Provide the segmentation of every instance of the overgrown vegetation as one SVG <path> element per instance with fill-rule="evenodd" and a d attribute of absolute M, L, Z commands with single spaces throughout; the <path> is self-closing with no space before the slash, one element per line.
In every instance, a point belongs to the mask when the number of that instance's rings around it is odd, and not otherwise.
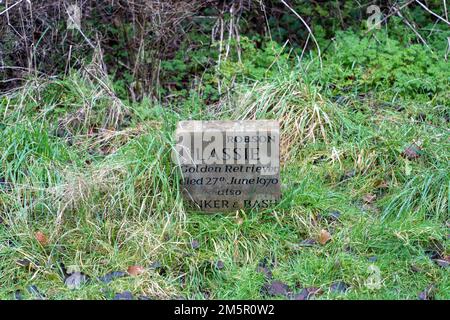
<path fill-rule="evenodd" d="M 129 290 L 135 298 L 244 299 L 288 298 L 308 299 L 450 299 L 449 256 L 449 149 L 450 68 L 447 60 L 450 32 L 444 1 L 422 1 L 431 13 L 414 0 L 380 7 L 387 17 L 380 30 L 366 31 L 366 10 L 348 1 L 281 2 L 269 1 L 134 1 L 90 1 L 84 6 L 82 31 L 66 30 L 64 9 L 71 3 L 0 5 L 0 63 L 0 284 L 1 299 L 109 299 Z M 205 215 L 186 210 L 179 193 L 178 173 L 170 158 L 176 121 L 187 119 L 279 119 L 282 130 L 283 199 L 277 207 L 262 212 L 240 211 L 231 214 Z M 321 56 L 299 16 L 306 18 L 320 47 Z M 37 12 L 46 13 L 45 18 L 37 19 Z M 76 290 L 67 281 L 77 281 Z M 28 34 L 17 42 L 18 34 Z"/>

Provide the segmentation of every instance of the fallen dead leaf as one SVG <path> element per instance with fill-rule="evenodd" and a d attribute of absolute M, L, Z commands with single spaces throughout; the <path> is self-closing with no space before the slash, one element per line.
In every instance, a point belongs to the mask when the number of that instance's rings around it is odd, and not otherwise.
<path fill-rule="evenodd" d="M 363 201 L 367 204 L 369 204 L 373 203 L 376 198 L 376 195 L 374 194 L 367 194 L 363 197 Z"/>
<path fill-rule="evenodd" d="M 225 266 L 223 261 L 222 260 L 218 260 L 215 265 L 218 270 L 222 270 L 224 267 Z"/>
<path fill-rule="evenodd" d="M 48 239 L 46 235 L 42 232 L 41 231 L 37 231 L 35 234 L 35 237 L 38 242 L 43 246 L 46 246 L 48 243 Z"/>
<path fill-rule="evenodd" d="M 289 291 L 289 286 L 284 283 L 280 281 L 275 280 L 270 283 L 265 285 L 264 288 L 269 296 L 276 296 L 280 295 L 285 296 L 287 295 Z"/>
<path fill-rule="evenodd" d="M 342 281 L 338 281 L 333 283 L 332 283 L 330 287 L 330 291 L 336 293 L 344 293 L 349 289 L 349 285 Z"/>
<path fill-rule="evenodd" d="M 421 155 L 421 148 L 418 144 L 414 143 L 413 143 L 405 149 L 402 153 L 402 155 L 406 158 L 410 160 L 414 160 L 419 158 Z"/>
<path fill-rule="evenodd" d="M 23 300 L 23 295 L 21 291 L 20 290 L 16 290 L 14 293 L 14 296 L 15 300 Z"/>
<path fill-rule="evenodd" d="M 430 285 L 423 291 L 419 293 L 418 298 L 420 300 L 433 300 L 434 298 L 435 293 L 436 289 L 434 285 Z"/>
<path fill-rule="evenodd" d="M 382 180 L 378 182 L 376 187 L 379 189 L 384 189 L 389 188 L 389 184 L 386 180 Z"/>
<path fill-rule="evenodd" d="M 319 236 L 319 240 L 318 240 L 320 244 L 324 245 L 329 241 L 331 240 L 331 235 L 327 230 L 323 229 L 322 229 Z"/>
<path fill-rule="evenodd" d="M 113 298 L 113 300 L 134 300 L 134 298 L 133 294 L 129 291 L 125 291 L 121 293 L 117 293 Z"/>
<path fill-rule="evenodd" d="M 69 276 L 65 279 L 65 285 L 71 290 L 79 289 L 82 285 L 86 283 L 88 279 L 87 276 L 80 272 L 75 272 Z"/>
<path fill-rule="evenodd" d="M 441 259 L 433 259 L 434 262 L 438 265 L 443 268 L 448 268 L 450 264 L 450 256 L 446 256 Z"/>
<path fill-rule="evenodd" d="M 191 248 L 195 250 L 199 248 L 200 246 L 200 244 L 198 240 L 192 240 L 190 246 L 191 244 Z"/>
<path fill-rule="evenodd" d="M 31 285 L 27 287 L 28 292 L 37 300 L 45 300 L 45 296 L 41 292 L 36 285 Z"/>
<path fill-rule="evenodd" d="M 156 261 L 154 262 L 149 265 L 149 269 L 155 270 L 163 268 L 162 267 L 162 263 L 160 261 Z"/>
<path fill-rule="evenodd" d="M 265 277 L 267 279 L 272 279 L 272 273 L 269 267 L 267 266 L 263 263 L 259 263 L 257 268 L 257 272 L 262 273 Z"/>
<path fill-rule="evenodd" d="M 322 291 L 320 288 L 312 287 L 308 288 L 303 288 L 299 293 L 292 295 L 291 300 L 308 300 L 312 297 L 316 295 L 321 293 Z"/>
<path fill-rule="evenodd" d="M 356 174 L 356 170 L 353 169 L 351 170 L 346 171 L 340 179 L 341 183 L 342 182 L 354 177 Z"/>
<path fill-rule="evenodd" d="M 98 278 L 98 280 L 104 283 L 109 283 L 115 279 L 125 277 L 128 275 L 126 272 L 120 271 L 113 271 L 108 273 L 103 276 Z"/>
<path fill-rule="evenodd" d="M 137 276 L 145 272 L 145 268 L 141 266 L 135 265 L 131 266 L 129 266 L 127 272 L 132 276 Z"/>
<path fill-rule="evenodd" d="M 312 239 L 305 239 L 300 242 L 299 246 L 304 247 L 311 247 L 317 244 L 316 240 Z"/>
<path fill-rule="evenodd" d="M 19 265 L 19 266 L 28 268 L 33 267 L 33 263 L 28 259 L 24 258 L 25 259 L 20 259 L 15 262 Z"/>

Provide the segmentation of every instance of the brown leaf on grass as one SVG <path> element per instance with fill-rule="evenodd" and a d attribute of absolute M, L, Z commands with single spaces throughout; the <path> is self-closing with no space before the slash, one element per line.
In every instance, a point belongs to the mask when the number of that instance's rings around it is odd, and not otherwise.
<path fill-rule="evenodd" d="M 98 278 L 98 280 L 104 283 L 109 283 L 114 280 L 118 278 L 126 277 L 127 275 L 127 273 L 122 271 L 112 271 L 103 276 Z"/>
<path fill-rule="evenodd" d="M 318 242 L 323 245 L 324 245 L 329 241 L 331 240 L 331 235 L 327 230 L 323 229 L 322 229 L 319 236 Z"/>
<path fill-rule="evenodd" d="M 46 246 L 48 243 L 48 239 L 46 235 L 42 232 L 41 231 L 37 231 L 35 234 L 35 238 L 42 246 Z"/>
<path fill-rule="evenodd" d="M 130 274 L 132 276 L 137 276 L 145 272 L 145 268 L 141 266 L 135 265 L 131 266 L 129 266 L 127 270 L 128 274 Z"/>
<path fill-rule="evenodd" d="M 304 247 L 311 247 L 316 245 L 317 243 L 317 241 L 313 239 L 305 239 L 300 242 L 299 246 Z"/>
<path fill-rule="evenodd" d="M 341 182 L 345 181 L 352 178 L 356 175 L 356 170 L 353 169 L 351 170 L 346 171 L 340 179 Z"/>
<path fill-rule="evenodd" d="M 330 291 L 336 293 L 345 293 L 349 289 L 349 285 L 346 283 L 342 281 L 339 281 L 332 283 L 330 287 Z"/>
<path fill-rule="evenodd" d="M 385 189 L 389 188 L 389 184 L 388 181 L 384 180 L 382 180 L 378 182 L 376 186 L 376 188 L 381 189 Z"/>
<path fill-rule="evenodd" d="M 418 144 L 414 143 L 409 146 L 402 152 L 402 156 L 410 160 L 414 160 L 419 158 L 421 155 L 421 148 Z"/>
<path fill-rule="evenodd" d="M 65 279 L 65 285 L 71 290 L 80 289 L 82 285 L 86 283 L 88 281 L 88 277 L 84 274 L 82 272 L 78 272 L 78 271 L 73 273 Z"/>
<path fill-rule="evenodd" d="M 367 204 L 370 204 L 374 202 L 376 198 L 376 195 L 374 194 L 367 194 L 363 197 L 363 201 Z"/>
<path fill-rule="evenodd" d="M 33 268 L 33 264 L 29 259 L 23 258 L 25 259 L 20 259 L 15 262 L 19 265 L 19 266 L 29 268 Z"/>
<path fill-rule="evenodd" d="M 287 295 L 289 291 L 289 286 L 284 283 L 280 281 L 275 280 L 270 283 L 265 285 L 264 288 L 266 291 L 268 295 L 273 296 L 279 296 L 277 295 L 285 296 Z"/>
<path fill-rule="evenodd" d="M 434 285 L 430 285 L 423 291 L 419 293 L 418 298 L 420 300 L 433 300 L 436 292 L 436 288 Z"/>
<path fill-rule="evenodd" d="M 311 288 L 304 288 L 298 293 L 292 295 L 291 300 L 308 300 L 314 296 L 322 293 L 322 290 L 319 288 L 313 287 L 309 287 Z"/>
<path fill-rule="evenodd" d="M 194 239 L 195 240 L 192 240 L 190 244 L 192 249 L 196 250 L 197 249 L 201 246 L 200 245 L 199 241 Z"/>
<path fill-rule="evenodd" d="M 223 269 L 225 265 L 223 261 L 222 260 L 218 260 L 215 264 L 215 266 L 218 270 L 222 270 Z"/>
<path fill-rule="evenodd" d="M 123 291 L 125 292 L 118 293 L 111 299 L 113 300 L 134 300 L 134 298 L 133 294 L 129 291 Z"/>
<path fill-rule="evenodd" d="M 448 268 L 450 264 L 450 256 L 446 256 L 441 259 L 433 259 L 434 262 L 439 266 L 443 268 Z"/>

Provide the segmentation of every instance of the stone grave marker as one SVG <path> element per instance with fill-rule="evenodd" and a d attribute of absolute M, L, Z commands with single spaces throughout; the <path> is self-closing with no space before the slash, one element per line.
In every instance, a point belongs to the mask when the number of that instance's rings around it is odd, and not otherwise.
<path fill-rule="evenodd" d="M 179 121 L 176 133 L 176 145 L 174 155 L 174 160 L 180 167 L 182 175 L 180 183 L 185 202 L 190 209 L 208 212 L 228 212 L 246 208 L 264 209 L 277 203 L 281 197 L 280 167 L 279 156 L 279 125 L 277 121 L 265 120 L 253 121 Z"/>

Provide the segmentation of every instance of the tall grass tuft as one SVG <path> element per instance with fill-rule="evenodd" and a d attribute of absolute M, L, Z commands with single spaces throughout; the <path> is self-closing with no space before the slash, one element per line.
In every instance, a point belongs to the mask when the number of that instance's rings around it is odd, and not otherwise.
<path fill-rule="evenodd" d="M 298 67 L 290 71 L 284 71 L 272 78 L 256 83 L 250 88 L 244 86 L 239 89 L 235 108 L 232 113 L 232 119 L 278 119 L 281 127 L 281 150 L 284 160 L 291 158 L 307 143 L 323 142 L 327 143 L 331 140 L 331 135 L 336 134 L 343 124 L 342 117 L 346 113 L 320 95 L 317 89 L 307 84 L 303 79 Z"/>
<path fill-rule="evenodd" d="M 449 215 L 450 183 L 450 178 L 448 170 L 441 169 L 428 172 L 413 177 L 399 190 L 388 199 L 388 203 L 383 212 L 383 218 L 394 217 L 399 218 L 407 214 L 420 213 L 424 214 L 426 218 L 443 219 L 448 219 Z"/>

